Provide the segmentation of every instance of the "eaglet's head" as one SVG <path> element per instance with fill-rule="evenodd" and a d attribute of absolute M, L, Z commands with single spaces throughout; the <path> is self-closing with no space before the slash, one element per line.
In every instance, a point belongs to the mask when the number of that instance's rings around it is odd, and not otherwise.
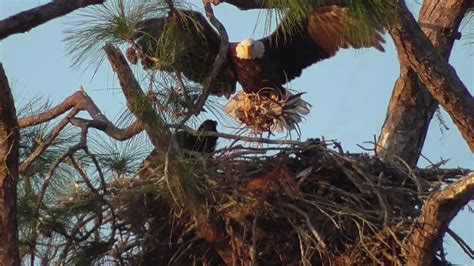
<path fill-rule="evenodd" d="M 199 126 L 198 131 L 212 131 L 216 132 L 217 130 L 217 121 L 212 120 L 208 119 L 209 120 L 206 120 Z"/>
<path fill-rule="evenodd" d="M 247 39 L 242 41 L 237 45 L 236 50 L 236 54 L 239 59 L 245 59 L 249 60 L 251 59 L 262 58 L 264 54 L 265 50 L 265 48 L 263 42 L 250 39 Z"/>

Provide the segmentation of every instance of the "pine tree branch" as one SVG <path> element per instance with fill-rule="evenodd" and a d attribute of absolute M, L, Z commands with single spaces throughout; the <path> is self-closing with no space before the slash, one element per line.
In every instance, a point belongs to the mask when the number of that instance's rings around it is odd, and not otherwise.
<path fill-rule="evenodd" d="M 109 136 L 120 141 L 126 140 L 134 136 L 142 131 L 139 122 L 135 122 L 131 125 L 125 128 L 118 128 L 104 116 L 98 107 L 82 88 L 81 89 L 65 99 L 62 103 L 43 112 L 30 116 L 19 119 L 20 128 L 25 128 L 43 123 L 51 120 L 63 114 L 68 111 L 70 111 L 66 117 L 62 119 L 48 135 L 44 141 L 37 145 L 35 149 L 21 164 L 19 169 L 21 174 L 25 174 L 33 163 L 53 142 L 68 123 L 81 127 L 85 126 L 95 128 L 104 132 Z M 93 120 L 87 120 L 75 117 L 79 112 L 84 110 L 88 112 Z"/>
<path fill-rule="evenodd" d="M 128 108 L 137 118 L 139 122 L 148 135 L 155 148 L 161 148 L 169 143 L 170 139 L 171 133 L 162 119 L 155 111 L 152 106 L 150 99 L 145 95 L 128 64 L 125 58 L 119 49 L 109 43 L 104 48 L 109 61 L 119 80 L 123 92 L 126 99 Z"/>
<path fill-rule="evenodd" d="M 22 175 L 26 174 L 33 162 L 40 157 L 43 153 L 53 142 L 59 135 L 69 122 L 69 119 L 75 116 L 80 110 L 74 108 L 69 112 L 67 116 L 63 119 L 53 128 L 44 141 L 38 144 L 35 148 L 28 156 L 20 165 L 19 170 Z"/>
<path fill-rule="evenodd" d="M 14 102 L 9 83 L 2 64 L 0 64 L 0 237 L 0 264 L 5 265 L 20 265 L 19 249 L 18 242 L 17 199 L 17 182 L 18 178 L 19 146 L 20 136 L 18 128 L 18 124 Z"/>
<path fill-rule="evenodd" d="M 420 81 L 415 71 L 410 65 L 406 53 L 399 53 L 400 69 L 400 76 L 395 84 L 385 120 L 375 152 L 382 157 L 388 157 L 396 154 L 410 165 L 416 165 L 421 153 L 430 122 L 438 106 L 432 95 Z M 455 40 L 458 36 L 457 32 L 462 20 L 468 9 L 468 5 L 471 0 L 448 0 L 444 1 L 430 0 L 425 0 L 420 12 L 419 23 L 422 29 L 433 45 L 446 61 L 448 60 Z M 404 45 L 403 40 L 395 37 L 394 40 L 397 47 Z"/>
<path fill-rule="evenodd" d="M 103 4 L 106 0 L 55 0 L 49 3 L 26 11 L 24 11 L 0 21 L 0 40 L 4 39 L 12 34 L 23 33 L 28 31 L 35 27 L 36 27 L 51 20 L 65 15 L 75 10 L 86 7 L 90 5 Z"/>
<path fill-rule="evenodd" d="M 389 26 L 389 31 L 397 45 L 398 54 L 405 56 L 406 62 L 416 73 L 422 82 L 434 98 L 448 113 L 460 131 L 463 137 L 472 151 L 474 152 L 474 99 L 466 87 L 459 78 L 453 68 L 436 50 L 431 42 L 421 30 L 419 26 L 406 6 L 403 0 L 400 0 L 398 11 L 399 19 Z"/>
<path fill-rule="evenodd" d="M 427 200 L 421 214 L 413 227 L 412 233 L 407 236 L 404 249 L 407 265 L 430 265 L 435 256 L 436 252 L 442 243 L 443 236 L 448 229 L 449 224 L 459 211 L 470 201 L 474 199 L 474 172 L 471 172 L 455 183 L 449 186 L 444 190 L 433 193 Z"/>

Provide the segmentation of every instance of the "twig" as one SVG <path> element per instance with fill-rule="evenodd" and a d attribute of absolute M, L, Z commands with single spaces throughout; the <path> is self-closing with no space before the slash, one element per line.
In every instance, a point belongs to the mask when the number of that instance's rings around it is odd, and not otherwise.
<path fill-rule="evenodd" d="M 266 0 L 204 0 L 207 2 L 214 3 L 212 4 L 217 5 L 223 3 L 227 3 L 235 6 L 241 10 L 261 9 L 265 9 L 268 8 L 266 4 Z M 330 6 L 332 5 L 345 6 L 347 5 L 347 1 L 343 0 L 319 0 L 317 1 L 316 1 L 314 6 Z"/>
<path fill-rule="evenodd" d="M 320 235 L 316 230 L 313 225 L 312 226 L 311 220 L 308 214 L 294 205 L 292 204 L 283 203 L 282 205 L 295 211 L 306 219 L 305 220 L 307 226 L 310 230 L 313 235 L 318 242 L 318 245 L 323 249 L 327 249 L 327 246 Z"/>
<path fill-rule="evenodd" d="M 448 228 L 446 232 L 450 235 L 461 248 L 465 253 L 467 255 L 472 259 L 474 260 L 474 251 L 462 238 L 449 228 Z"/>
<path fill-rule="evenodd" d="M 70 118 L 74 117 L 80 110 L 73 108 L 64 119 L 62 119 L 48 135 L 45 140 L 40 143 L 28 156 L 21 164 L 19 168 L 20 173 L 23 174 L 27 173 L 28 170 L 35 160 L 39 158 L 44 152 L 53 142 L 57 138 L 61 131 L 65 128 L 68 123 Z"/>
<path fill-rule="evenodd" d="M 229 40 L 227 32 L 225 28 L 221 22 L 215 17 L 211 4 L 204 0 L 203 3 L 207 18 L 208 18 L 211 23 L 217 30 L 219 34 L 221 41 L 218 54 L 214 62 L 212 70 L 210 75 L 206 81 L 204 85 L 204 89 L 202 93 L 196 102 L 196 107 L 194 110 L 194 115 L 198 115 L 201 111 L 210 93 L 211 86 L 213 82 L 217 76 L 223 64 L 227 58 L 227 56 L 229 45 Z"/>
<path fill-rule="evenodd" d="M 233 140 L 249 142 L 269 144 L 282 145 L 290 145 L 309 148 L 316 147 L 320 147 L 323 143 L 319 144 L 314 144 L 310 141 L 303 142 L 299 141 L 283 140 L 278 140 L 256 137 L 249 137 L 218 132 L 200 131 L 199 132 L 191 128 L 184 125 L 180 127 L 180 125 L 172 124 L 167 125 L 172 128 L 181 128 L 187 132 L 194 135 L 207 136 L 215 136 L 221 138 L 229 139 Z M 335 140 L 327 140 L 325 143 L 333 143 Z"/>
<path fill-rule="evenodd" d="M 51 120 L 70 110 L 67 116 L 61 120 L 49 134 L 45 140 L 37 146 L 33 152 L 20 164 L 20 173 L 25 174 L 34 161 L 41 156 L 46 149 L 50 146 L 69 122 L 74 125 L 81 127 L 85 126 L 95 128 L 104 132 L 109 136 L 118 140 L 125 140 L 130 138 L 142 131 L 140 123 L 136 122 L 126 128 L 122 129 L 116 127 L 105 117 L 97 106 L 81 86 L 81 89 L 65 99 L 62 103 L 41 113 L 19 119 L 20 128 L 25 128 L 43 123 Z M 74 117 L 82 110 L 87 111 L 94 120 L 88 120 Z"/>

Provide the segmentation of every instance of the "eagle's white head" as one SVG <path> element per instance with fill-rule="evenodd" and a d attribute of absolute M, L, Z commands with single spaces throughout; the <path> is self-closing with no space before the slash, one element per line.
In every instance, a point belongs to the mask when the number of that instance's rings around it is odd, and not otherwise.
<path fill-rule="evenodd" d="M 239 59 L 244 59 L 248 60 L 252 59 L 261 58 L 263 57 L 265 51 L 265 47 L 263 43 L 263 42 L 250 39 L 246 39 L 238 43 L 238 44 L 236 48 L 236 54 Z"/>

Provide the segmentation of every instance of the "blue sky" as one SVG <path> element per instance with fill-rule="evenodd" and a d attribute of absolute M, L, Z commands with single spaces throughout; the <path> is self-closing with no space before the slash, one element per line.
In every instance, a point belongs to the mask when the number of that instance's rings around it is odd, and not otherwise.
<path fill-rule="evenodd" d="M 327 139 L 336 139 L 342 142 L 343 148 L 352 152 L 362 151 L 356 145 L 373 139 L 374 134 L 378 135 L 383 124 L 388 103 L 395 82 L 400 71 L 395 47 L 387 34 L 384 54 L 372 49 L 360 51 L 350 50 L 340 51 L 336 56 L 312 66 L 304 71 L 301 77 L 292 81 L 289 86 L 295 90 L 307 92 L 304 97 L 313 107 L 305 122 L 301 123 L 302 138 L 323 136 Z M 120 91 L 116 89 L 119 85 L 109 65 L 105 62 L 93 79 L 91 70 L 84 72 L 76 68 L 70 68 L 71 58 L 66 56 L 63 31 L 67 28 L 66 23 L 78 18 L 76 13 L 47 23 L 25 34 L 13 35 L 0 43 L 0 60 L 3 64 L 19 106 L 37 95 L 57 103 L 83 86 L 96 103 L 109 118 L 117 117 L 124 109 L 125 101 Z M 437 161 L 441 158 L 450 160 L 446 167 L 458 167 L 474 168 L 474 158 L 449 116 L 442 110 L 442 116 L 450 129 L 442 132 L 436 117 L 432 123 L 422 153 L 433 161 Z M 265 13 L 255 11 L 242 12 L 231 6 L 221 5 L 215 8 L 216 15 L 227 28 L 231 41 L 238 41 L 249 37 L 257 39 L 263 36 L 263 27 L 255 27 L 257 21 L 264 22 Z M 450 61 L 460 78 L 473 94 L 474 76 L 473 63 L 474 49 L 467 39 L 463 39 L 455 44 Z M 35 0 L 0 0 L 0 19 L 47 2 Z M 470 245 L 474 247 L 474 232 L 471 214 L 464 210 L 451 224 L 451 228 L 466 239 Z M 449 237 L 446 237 L 448 257 L 453 263 L 468 264 L 469 260 Z M 474 23 L 463 23 L 462 33 L 466 35 L 474 32 Z M 414 1 L 407 1 L 415 13 L 420 6 Z M 424 166 L 428 163 L 420 158 L 420 166 Z"/>

